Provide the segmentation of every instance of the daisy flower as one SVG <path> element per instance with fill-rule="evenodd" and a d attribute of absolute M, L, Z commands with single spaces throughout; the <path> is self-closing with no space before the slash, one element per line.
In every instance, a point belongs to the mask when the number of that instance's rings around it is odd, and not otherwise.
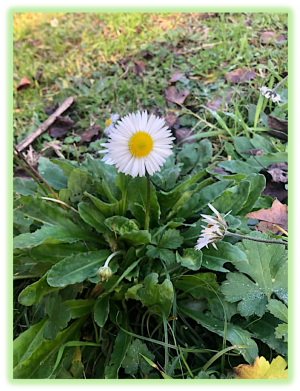
<path fill-rule="evenodd" d="M 59 23 L 57 19 L 55 18 L 51 20 L 50 23 L 52 27 L 57 27 Z"/>
<path fill-rule="evenodd" d="M 205 229 L 202 230 L 196 245 L 195 248 L 197 250 L 201 250 L 205 245 L 208 249 L 208 245 L 210 242 L 217 251 L 218 249 L 215 242 L 222 240 L 226 234 L 227 224 L 225 220 L 217 210 L 210 204 L 208 204 L 209 208 L 214 212 L 216 216 L 204 215 L 200 215 L 205 218 L 202 220 L 209 225 L 205 226 L 201 226 Z M 229 212 L 223 217 L 225 217 L 231 212 Z"/>
<path fill-rule="evenodd" d="M 114 126 L 115 122 L 119 119 L 119 115 L 117 114 L 112 114 L 111 118 L 105 121 L 106 128 L 104 129 L 104 133 L 107 135 L 111 134 L 110 133 L 114 128 Z"/>
<path fill-rule="evenodd" d="M 130 114 L 124 117 L 111 129 L 108 141 L 101 145 L 107 148 L 99 153 L 105 153 L 103 160 L 107 164 L 116 166 L 118 171 L 135 177 L 139 175 L 141 177 L 145 176 L 147 171 L 151 175 L 158 171 L 168 157 L 172 154 L 172 142 L 175 138 L 171 134 L 163 119 L 159 118 L 152 114 L 148 117 L 147 111 Z"/>
<path fill-rule="evenodd" d="M 280 100 L 280 95 L 275 92 L 275 91 L 264 86 L 260 88 L 260 93 L 268 99 L 270 98 L 273 102 L 278 103 Z"/>

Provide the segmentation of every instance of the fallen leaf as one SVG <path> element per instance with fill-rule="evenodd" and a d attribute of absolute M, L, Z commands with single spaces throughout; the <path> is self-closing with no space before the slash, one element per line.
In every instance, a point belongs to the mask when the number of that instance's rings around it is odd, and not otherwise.
<path fill-rule="evenodd" d="M 175 113 L 171 112 L 167 112 L 165 119 L 166 124 L 170 127 L 174 125 L 177 119 L 177 117 Z"/>
<path fill-rule="evenodd" d="M 230 175 L 230 173 L 224 170 L 222 167 L 215 166 L 210 170 L 216 173 L 217 174 L 226 175 Z"/>
<path fill-rule="evenodd" d="M 238 83 L 246 81 L 249 81 L 255 78 L 256 76 L 255 72 L 251 70 L 243 69 L 239 68 L 226 74 L 225 76 L 227 80 L 231 83 Z"/>
<path fill-rule="evenodd" d="M 250 154 L 252 156 L 260 156 L 264 154 L 264 151 L 260 149 L 250 148 L 252 149 L 244 150 L 246 151 L 242 151 L 239 153 L 246 154 Z"/>
<path fill-rule="evenodd" d="M 249 213 L 245 216 L 249 218 L 260 220 L 256 227 L 260 231 L 265 232 L 265 228 L 277 234 L 281 234 L 279 230 L 273 226 L 275 224 L 287 231 L 288 227 L 288 214 L 287 205 L 283 204 L 279 201 L 276 198 L 273 203 L 271 208 L 267 209 L 261 209 L 257 211 Z"/>
<path fill-rule="evenodd" d="M 84 143 L 85 142 L 91 142 L 94 137 L 97 136 L 102 129 L 103 128 L 99 125 L 95 125 L 93 126 L 81 134 L 81 139 L 78 145 L 80 145 Z"/>
<path fill-rule="evenodd" d="M 277 163 L 270 165 L 267 170 L 267 172 L 271 175 L 273 183 L 274 182 L 288 183 L 288 164 L 286 163 Z"/>
<path fill-rule="evenodd" d="M 59 106 L 57 102 L 55 104 L 47 106 L 44 106 L 44 111 L 46 115 L 50 115 L 54 113 Z"/>
<path fill-rule="evenodd" d="M 222 105 L 223 101 L 223 97 L 221 96 L 217 96 L 210 102 L 208 102 L 206 106 L 212 110 L 214 110 L 215 111 L 220 109 Z M 233 90 L 232 92 L 226 93 L 224 101 L 224 103 L 230 103 L 232 98 Z"/>
<path fill-rule="evenodd" d="M 253 20 L 252 19 L 248 19 L 248 20 L 244 22 L 244 26 L 247 27 L 251 25 Z"/>
<path fill-rule="evenodd" d="M 267 179 L 267 181 L 266 188 L 262 191 L 262 195 L 266 195 L 269 196 L 274 199 L 275 198 L 276 198 L 280 201 L 282 201 L 286 199 L 288 195 L 288 192 L 283 183 L 278 182 L 274 182 L 271 180 Z"/>
<path fill-rule="evenodd" d="M 281 42 L 286 40 L 286 36 L 281 34 L 279 34 L 279 35 L 271 31 L 267 31 L 269 32 L 264 32 L 262 33 L 260 38 L 262 43 L 269 43 L 274 41 L 277 42 Z"/>
<path fill-rule="evenodd" d="M 31 84 L 30 80 L 25 76 L 21 79 L 21 80 L 17 87 L 17 90 L 18 92 L 29 87 Z"/>
<path fill-rule="evenodd" d="M 49 133 L 50 137 L 55 138 L 59 138 L 65 136 L 68 132 L 73 126 L 74 122 L 70 119 L 66 117 L 58 116 L 53 124 L 49 129 Z"/>
<path fill-rule="evenodd" d="M 237 21 L 232 17 L 228 17 L 228 19 L 231 23 L 236 24 L 237 24 Z"/>
<path fill-rule="evenodd" d="M 183 77 L 185 76 L 181 73 L 176 71 L 175 73 L 171 75 L 171 79 L 170 77 L 169 83 L 177 82 L 178 81 Z"/>
<path fill-rule="evenodd" d="M 140 52 L 140 56 L 147 60 L 153 59 L 151 58 L 155 55 L 147 50 L 143 50 Z"/>
<path fill-rule="evenodd" d="M 283 119 L 278 118 L 270 115 L 269 114 L 267 120 L 268 126 L 269 128 L 275 130 L 273 131 L 267 131 L 267 133 L 274 137 L 281 139 L 286 141 L 288 138 L 288 121 Z"/>
<path fill-rule="evenodd" d="M 177 143 L 181 142 L 182 144 L 187 143 L 193 143 L 198 141 L 194 139 L 192 139 L 186 140 L 185 139 L 190 136 L 194 134 L 191 130 L 192 129 L 182 128 L 180 129 L 175 130 L 175 135 Z"/>
<path fill-rule="evenodd" d="M 177 91 L 175 86 L 171 86 L 165 90 L 166 99 L 171 102 L 179 104 L 183 104 L 185 100 L 190 94 L 191 93 L 187 90 L 183 90 Z"/>
<path fill-rule="evenodd" d="M 276 358 L 272 360 L 271 364 L 263 357 L 257 357 L 255 360 L 253 365 L 240 364 L 239 366 L 233 368 L 234 370 L 234 374 L 237 379 L 288 379 L 288 369 L 286 369 L 287 365 L 285 361 L 281 356 L 277 356 Z"/>
<path fill-rule="evenodd" d="M 13 79 L 18 79 L 19 77 L 15 72 L 13 75 Z"/>
<path fill-rule="evenodd" d="M 134 61 L 134 73 L 136 73 L 138 75 L 143 74 L 143 73 L 145 69 L 145 65 L 143 61 Z"/>

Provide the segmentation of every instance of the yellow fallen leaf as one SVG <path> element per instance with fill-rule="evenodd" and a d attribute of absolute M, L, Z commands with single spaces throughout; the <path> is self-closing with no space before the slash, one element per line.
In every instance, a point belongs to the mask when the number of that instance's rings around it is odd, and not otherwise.
<path fill-rule="evenodd" d="M 277 356 L 276 358 L 272 360 L 271 364 L 263 357 L 257 357 L 255 360 L 253 366 L 249 365 L 241 364 L 234 368 L 234 374 L 237 379 L 288 379 L 288 369 L 286 369 L 287 365 L 285 361 L 281 356 Z"/>

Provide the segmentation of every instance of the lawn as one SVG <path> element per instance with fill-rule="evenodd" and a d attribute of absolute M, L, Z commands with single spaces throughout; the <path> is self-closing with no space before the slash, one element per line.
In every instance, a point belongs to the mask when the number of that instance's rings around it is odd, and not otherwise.
<path fill-rule="evenodd" d="M 14 124 L 14 241 L 14 378 L 93 379 L 196 379 L 287 378 L 287 235 L 288 13 L 15 13 L 13 22 Z M 174 138 L 172 153 L 157 172 L 146 175 L 126 175 L 102 161 L 99 153 L 107 147 L 109 119 L 116 114 L 121 117 L 144 110 L 164 120 Z M 22 143 L 40 127 L 71 96 L 75 101 L 20 152 Z M 206 222 L 209 229 L 222 229 L 207 247 L 194 248 Z M 212 216 L 203 223 L 203 214 Z"/>

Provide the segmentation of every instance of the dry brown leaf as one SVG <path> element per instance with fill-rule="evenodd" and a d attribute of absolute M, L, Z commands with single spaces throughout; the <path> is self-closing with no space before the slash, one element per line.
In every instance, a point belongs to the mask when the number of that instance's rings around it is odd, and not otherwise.
<path fill-rule="evenodd" d="M 198 141 L 194 139 L 184 140 L 188 137 L 194 134 L 191 130 L 192 129 L 182 128 L 180 129 L 175 130 L 175 135 L 177 143 L 181 142 L 182 144 L 187 143 L 192 143 Z"/>
<path fill-rule="evenodd" d="M 171 112 L 167 112 L 165 119 L 166 124 L 170 127 L 174 125 L 177 119 L 177 117 L 175 113 Z"/>
<path fill-rule="evenodd" d="M 286 183 L 288 182 L 288 164 L 286 163 L 276 163 L 271 165 L 270 165 L 267 170 L 267 171 L 272 177 L 273 182 L 277 182 Z"/>
<path fill-rule="evenodd" d="M 241 364 L 234 368 L 234 374 L 237 379 L 288 379 L 288 369 L 286 369 L 287 365 L 285 361 L 281 356 L 277 356 L 276 358 L 272 360 L 271 364 L 263 357 L 257 357 L 252 365 Z"/>
<path fill-rule="evenodd" d="M 252 19 L 248 19 L 248 20 L 244 22 L 244 26 L 247 27 L 251 25 L 253 20 Z"/>
<path fill-rule="evenodd" d="M 264 151 L 262 149 L 258 149 L 253 148 L 243 151 L 239 152 L 245 154 L 250 154 L 252 156 L 260 156 L 264 154 Z"/>
<path fill-rule="evenodd" d="M 186 77 L 183 74 L 177 71 L 175 73 L 171 75 L 169 82 L 170 83 L 176 82 L 180 80 L 182 77 Z"/>
<path fill-rule="evenodd" d="M 271 208 L 267 209 L 261 209 L 257 211 L 249 213 L 245 216 L 249 218 L 260 220 L 256 227 L 260 231 L 265 232 L 265 229 L 267 229 L 275 233 L 275 234 L 279 234 L 280 231 L 274 227 L 274 224 L 279 226 L 287 232 L 288 226 L 288 214 L 287 205 L 283 204 L 279 201 L 276 198 L 273 203 Z"/>
<path fill-rule="evenodd" d="M 267 133 L 274 137 L 284 140 L 288 140 L 288 121 L 283 119 L 278 118 L 270 115 L 268 115 L 267 122 L 268 122 L 268 126 L 269 128 L 275 130 L 273 131 L 268 131 Z"/>
<path fill-rule="evenodd" d="M 135 74 L 139 75 L 143 74 L 143 73 L 145 69 L 145 65 L 143 61 L 134 61 L 134 70 L 133 68 Z"/>
<path fill-rule="evenodd" d="M 262 33 L 260 38 L 261 38 L 262 43 L 278 42 L 282 42 L 282 41 L 286 40 L 286 36 L 282 34 L 279 34 L 279 35 L 271 31 L 267 31 Z"/>
<path fill-rule="evenodd" d="M 91 142 L 94 137 L 97 136 L 102 129 L 102 127 L 101 126 L 96 124 L 81 134 L 81 139 L 79 144 L 77 145 L 81 145 L 84 142 Z"/>
<path fill-rule="evenodd" d="M 171 86 L 165 90 L 166 99 L 171 102 L 181 104 L 183 104 L 185 100 L 190 93 L 188 90 L 183 90 L 177 91 L 175 86 Z"/>
<path fill-rule="evenodd" d="M 46 115 L 50 115 L 54 113 L 56 111 L 59 106 L 57 102 L 55 104 L 47 106 L 44 106 L 44 111 Z"/>
<path fill-rule="evenodd" d="M 49 133 L 50 137 L 55 138 L 59 138 L 65 136 L 72 127 L 73 127 L 74 121 L 66 117 L 58 116 L 53 124 L 49 129 Z"/>
<path fill-rule="evenodd" d="M 244 69 L 240 69 L 240 68 L 226 74 L 225 76 L 227 80 L 231 83 L 237 83 L 235 84 L 242 82 L 249 81 L 255 78 L 256 76 L 255 72 L 251 70 Z"/>
<path fill-rule="evenodd" d="M 221 108 L 223 101 L 223 97 L 219 96 L 217 96 L 210 102 L 208 102 L 206 106 L 212 110 L 218 110 Z M 224 103 L 230 103 L 231 99 L 232 99 L 233 91 L 232 92 L 226 93 L 224 101 Z"/>
<path fill-rule="evenodd" d="M 17 87 L 17 91 L 19 92 L 24 89 L 28 88 L 31 84 L 30 80 L 25 76 L 21 79 L 21 80 Z"/>
<path fill-rule="evenodd" d="M 280 201 L 282 201 L 286 199 L 288 195 L 288 192 L 285 187 L 283 183 L 277 182 L 273 182 L 272 180 L 268 180 L 267 178 L 267 182 L 266 187 L 262 192 L 262 195 L 266 195 L 269 196 L 274 199 L 275 198 L 276 198 Z"/>

